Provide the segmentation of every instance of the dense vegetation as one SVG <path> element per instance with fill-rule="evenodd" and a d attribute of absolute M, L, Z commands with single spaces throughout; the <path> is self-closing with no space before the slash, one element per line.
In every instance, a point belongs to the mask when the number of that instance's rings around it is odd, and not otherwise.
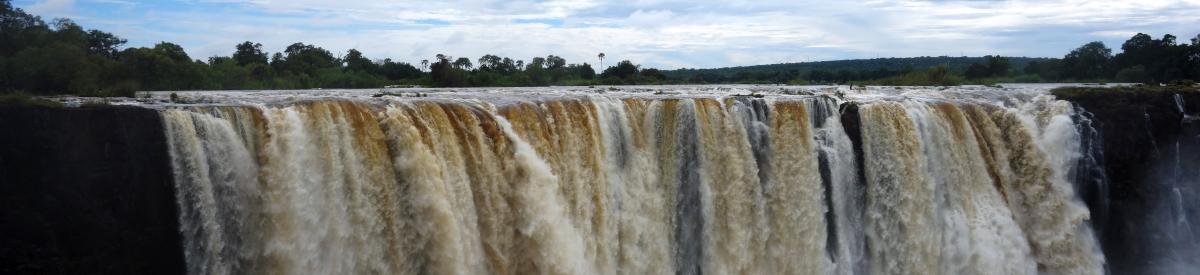
<path fill-rule="evenodd" d="M 133 91 L 144 90 L 239 89 L 289 89 L 323 87 L 365 88 L 382 86 L 424 77 L 425 73 L 411 65 L 388 60 L 370 61 L 354 49 L 339 57 L 320 47 L 296 43 L 269 58 L 258 43 L 247 42 L 236 45 L 234 55 L 209 57 L 207 61 L 193 59 L 177 44 L 162 42 L 152 47 L 121 48 L 125 40 L 113 34 L 98 30 L 86 30 L 69 19 L 55 19 L 48 24 L 41 19 L 12 6 L 10 0 L 0 0 L 0 70 L 0 92 L 22 91 L 34 94 L 73 94 L 89 96 L 131 95 Z"/>
<path fill-rule="evenodd" d="M 952 72 L 964 72 L 971 64 L 986 63 L 993 57 L 940 57 L 884 58 L 776 64 L 709 69 L 683 69 L 670 71 L 666 73 L 670 79 L 681 79 L 696 83 L 843 83 L 859 81 L 876 80 L 903 75 L 915 72 L 923 72 L 927 69 L 943 65 Z M 1050 60 L 1047 58 L 1006 57 L 1009 66 L 1021 67 L 1030 62 Z"/>
<path fill-rule="evenodd" d="M 1002 82 L 1098 82 L 1163 83 L 1200 80 L 1200 35 L 1186 43 L 1177 43 L 1175 36 L 1168 34 L 1158 40 L 1146 34 L 1139 33 L 1123 43 L 1121 53 L 1114 55 L 1112 50 L 1101 42 L 1091 42 L 1071 51 L 1062 58 L 1037 58 L 992 56 L 978 57 L 942 57 L 886 58 L 765 65 L 712 69 L 685 69 L 666 72 L 671 79 L 685 79 L 694 83 L 856 84 L 901 85 L 929 85 L 984 84 Z"/>
<path fill-rule="evenodd" d="M 570 64 L 560 56 L 535 57 L 528 62 L 489 54 L 475 60 L 439 54 L 432 61 L 422 60 L 420 66 L 388 59 L 370 59 L 354 48 L 340 55 L 314 45 L 295 43 L 278 53 L 264 52 L 261 44 L 248 41 L 234 46 L 232 56 L 213 56 L 203 60 L 191 58 L 180 45 L 164 41 L 151 47 L 123 47 L 127 40 L 108 32 L 85 28 L 68 19 L 55 19 L 48 23 L 13 6 L 10 0 L 0 1 L 0 93 L 18 92 L 36 95 L 67 94 L 90 96 L 131 96 L 133 92 L 147 90 L 361 88 L 375 88 L 393 85 L 416 85 L 442 87 L 496 86 L 672 84 L 704 84 L 727 83 L 923 85 L 983 84 L 1001 82 L 1111 82 L 1164 83 L 1179 80 L 1200 80 L 1200 35 L 1186 43 L 1178 43 L 1172 34 L 1157 40 L 1140 33 L 1121 45 L 1123 52 L 1115 55 L 1101 42 L 1088 43 L 1059 59 L 991 56 L 979 57 L 938 57 L 886 58 L 779 64 L 711 69 L 683 69 L 667 71 L 642 67 L 628 60 L 619 62 L 598 72 L 588 63 Z"/>
<path fill-rule="evenodd" d="M 1134 85 L 1130 86 L 1102 87 L 1061 87 L 1053 89 L 1049 92 L 1057 97 L 1075 100 L 1093 100 L 1095 105 L 1106 107 L 1101 109 L 1109 110 L 1123 106 L 1127 106 L 1122 108 L 1152 108 L 1151 105 L 1160 106 L 1176 106 L 1176 100 L 1173 95 L 1178 94 L 1187 98 L 1200 97 L 1200 87 L 1192 85 Z M 1144 101 L 1150 98 L 1161 101 L 1156 104 L 1134 106 L 1125 101 Z M 1129 119 L 1144 119 L 1141 117 L 1133 117 Z"/>

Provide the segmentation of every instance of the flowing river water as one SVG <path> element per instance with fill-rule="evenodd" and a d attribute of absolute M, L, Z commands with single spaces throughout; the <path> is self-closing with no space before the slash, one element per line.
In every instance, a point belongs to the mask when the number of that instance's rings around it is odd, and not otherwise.
<path fill-rule="evenodd" d="M 1090 222 L 1092 215 L 1076 191 L 1103 187 L 1075 176 L 1092 157 L 1086 111 L 1052 97 L 1043 86 L 945 88 L 696 86 L 666 87 L 490 89 L 274 92 L 179 92 L 191 104 L 153 103 L 163 116 L 174 172 L 188 272 L 198 274 L 291 273 L 333 274 L 1105 274 L 1106 261 Z"/>

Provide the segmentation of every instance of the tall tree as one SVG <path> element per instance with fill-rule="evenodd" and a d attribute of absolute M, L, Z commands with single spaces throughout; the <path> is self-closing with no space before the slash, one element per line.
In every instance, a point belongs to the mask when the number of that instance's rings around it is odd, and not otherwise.
<path fill-rule="evenodd" d="M 1086 44 L 1078 48 L 1073 50 L 1063 58 L 1064 69 L 1068 70 L 1068 76 L 1078 80 L 1085 80 L 1100 79 L 1109 76 L 1110 64 L 1112 57 L 1112 51 L 1101 42 L 1095 41 Z"/>
<path fill-rule="evenodd" d="M 12 5 L 10 0 L 0 0 L 0 54 L 7 55 L 14 53 L 28 44 L 38 42 L 34 39 L 31 39 L 49 32 L 48 27 L 40 17 L 26 13 L 25 11 Z"/>
<path fill-rule="evenodd" d="M 546 72 L 546 59 L 541 57 L 534 57 L 525 67 L 524 71 L 526 76 L 530 79 L 530 84 L 537 86 L 541 86 L 546 85 L 550 79 Z"/>
<path fill-rule="evenodd" d="M 243 66 L 256 63 L 268 64 L 268 54 L 262 50 L 262 44 L 249 41 L 244 42 L 236 45 L 236 50 L 232 57 L 237 63 L 239 65 Z"/>
<path fill-rule="evenodd" d="M 604 68 L 603 63 L 604 57 L 605 59 L 605 54 L 602 52 L 598 54 L 599 64 L 602 69 Z"/>
<path fill-rule="evenodd" d="M 589 63 L 584 63 L 580 65 L 575 65 L 573 64 L 568 66 L 568 71 L 570 71 L 578 77 L 582 79 L 590 80 L 594 78 L 596 73 Z"/>
<path fill-rule="evenodd" d="M 459 87 L 467 85 L 465 74 L 462 70 L 455 68 L 451 60 L 453 57 L 443 54 L 436 54 L 436 61 L 430 65 L 430 74 L 434 85 L 438 87 Z"/>
<path fill-rule="evenodd" d="M 668 78 L 663 74 L 661 70 L 656 69 L 652 68 L 647 68 L 640 71 L 640 77 L 641 77 L 647 80 L 656 81 L 662 81 Z"/>
<path fill-rule="evenodd" d="M 965 72 L 964 76 L 969 79 L 976 79 L 988 77 L 990 73 L 989 72 L 988 66 L 978 63 L 971 63 Z"/>
<path fill-rule="evenodd" d="M 989 55 L 985 57 L 987 63 L 988 75 L 992 77 L 997 77 L 1004 76 L 1008 75 L 1011 66 L 1009 59 L 1001 56 Z"/>
<path fill-rule="evenodd" d="M 601 75 L 602 78 L 606 78 L 611 77 L 621 79 L 630 80 L 634 78 L 638 75 L 639 71 L 639 66 L 634 64 L 628 60 L 621 61 L 615 66 L 605 69 Z"/>
<path fill-rule="evenodd" d="M 502 62 L 501 57 L 495 55 L 487 54 L 478 59 L 478 69 L 482 71 L 496 72 L 500 69 Z"/>
<path fill-rule="evenodd" d="M 424 74 L 421 70 L 407 63 L 400 63 L 394 62 L 390 59 L 384 59 L 383 63 L 380 66 L 380 73 L 390 80 L 397 80 L 419 78 Z"/>
<path fill-rule="evenodd" d="M 131 48 L 123 50 L 120 54 L 120 60 L 123 66 L 122 74 L 140 83 L 140 89 L 151 90 L 173 90 L 186 89 L 200 86 L 203 81 L 202 66 L 193 62 L 179 45 L 166 42 L 162 42 L 151 48 Z"/>
<path fill-rule="evenodd" d="M 545 68 L 552 70 L 563 69 L 566 65 L 566 60 L 560 56 L 550 55 L 545 58 Z"/>
<path fill-rule="evenodd" d="M 1189 53 L 1190 46 L 1183 44 L 1178 44 L 1174 35 L 1166 34 L 1160 39 L 1154 39 L 1143 33 L 1139 33 L 1123 43 L 1122 47 L 1123 52 L 1113 57 L 1114 69 L 1119 68 L 1125 72 L 1124 79 L 1133 79 L 1131 75 L 1136 76 L 1142 74 L 1149 76 L 1147 82 L 1153 82 L 1164 83 L 1176 79 L 1194 78 L 1199 77 L 1189 69 L 1195 63 Z"/>
<path fill-rule="evenodd" d="M 464 70 L 469 70 L 472 68 L 472 64 L 469 58 L 463 57 L 459 57 L 461 58 L 456 59 L 453 63 L 456 68 Z"/>
<path fill-rule="evenodd" d="M 311 76 L 316 76 L 318 71 L 323 69 L 340 67 L 341 61 L 330 52 L 322 48 L 301 43 L 294 43 L 286 48 L 284 52 L 283 66 L 282 71 Z"/>
<path fill-rule="evenodd" d="M 376 65 L 370 60 L 364 57 L 362 53 L 355 49 L 349 49 L 347 53 L 343 58 L 346 64 L 346 70 L 353 72 L 372 72 L 376 71 Z"/>
<path fill-rule="evenodd" d="M 185 51 L 181 45 L 163 41 L 155 45 L 153 49 L 160 54 L 177 62 L 187 62 L 192 61 Z"/>
<path fill-rule="evenodd" d="M 121 45 L 125 44 L 128 41 L 109 33 L 93 29 L 87 32 L 88 48 L 90 53 L 106 57 L 111 59 L 116 58 L 118 52 Z"/>

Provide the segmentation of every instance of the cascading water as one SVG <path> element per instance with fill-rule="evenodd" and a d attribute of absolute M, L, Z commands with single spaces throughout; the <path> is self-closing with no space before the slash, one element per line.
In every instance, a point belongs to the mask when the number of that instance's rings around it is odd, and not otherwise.
<path fill-rule="evenodd" d="M 676 95 L 654 95 L 634 89 L 613 93 L 553 91 L 521 96 L 496 93 L 445 93 L 426 98 L 338 96 L 308 99 L 256 99 L 263 103 L 168 107 L 162 111 L 171 149 L 188 271 L 197 274 L 263 273 L 550 274 L 1104 274 L 1104 260 L 1088 222 L 1089 212 L 1077 195 L 1073 176 L 1085 155 L 1072 105 L 1045 97 L 1017 96 L 998 99 L 951 93 L 930 98 L 930 90 L 901 90 L 832 97 L 821 91 L 781 91 L 762 96 L 738 96 L 746 90 L 722 91 L 703 88 L 679 88 Z M 856 105 L 857 121 L 842 121 L 845 105 Z M 847 124 L 862 132 L 858 141 L 848 135 Z"/>
<path fill-rule="evenodd" d="M 1195 124 L 1196 118 L 1187 111 L 1187 102 L 1177 93 L 1172 98 L 1179 116 L 1179 134 L 1172 139 L 1169 150 L 1157 165 L 1156 182 L 1149 191 L 1157 200 L 1150 203 L 1145 223 L 1148 230 L 1152 235 L 1147 236 L 1147 253 L 1150 257 L 1149 268 L 1159 274 L 1178 274 L 1193 273 L 1200 269 L 1200 230 L 1195 223 L 1200 220 L 1200 184 L 1196 170 L 1196 154 L 1200 152 L 1200 125 Z"/>
<path fill-rule="evenodd" d="M 1081 107 L 1076 106 L 1072 118 L 1075 124 L 1080 144 L 1080 154 L 1078 162 L 1072 170 L 1072 179 L 1075 184 L 1075 188 L 1081 198 L 1088 204 L 1094 224 L 1107 224 L 1112 205 L 1110 198 L 1111 190 L 1109 179 L 1104 170 L 1105 159 L 1103 137 L 1096 127 L 1095 116 Z M 1103 228 L 1096 228 L 1098 235 L 1104 235 Z"/>

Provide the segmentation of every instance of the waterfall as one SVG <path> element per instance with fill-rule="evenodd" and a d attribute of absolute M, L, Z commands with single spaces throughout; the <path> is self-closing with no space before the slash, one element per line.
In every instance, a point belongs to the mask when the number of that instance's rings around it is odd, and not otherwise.
<path fill-rule="evenodd" d="M 173 145 L 170 152 L 173 162 L 178 203 L 180 207 L 180 222 L 185 241 L 185 255 L 189 263 L 189 274 L 229 274 L 245 270 L 243 266 L 254 260 L 254 256 L 262 251 L 262 245 L 258 242 L 266 230 L 257 227 L 261 219 L 255 210 L 262 207 L 257 177 L 257 165 L 246 145 L 230 121 L 209 114 L 171 110 L 162 113 L 165 121 L 168 141 Z"/>
<path fill-rule="evenodd" d="M 1072 175 L 1086 154 L 1072 105 L 1046 98 L 1024 100 L 1021 106 L 965 100 L 915 98 L 899 99 L 861 99 L 799 94 L 760 96 L 724 94 L 686 94 L 675 96 L 564 93 L 548 97 L 497 96 L 381 99 L 335 98 L 214 106 L 172 106 L 162 109 L 173 165 L 189 274 L 290 273 L 505 274 L 1102 274 L 1105 266 Z M 843 106 L 857 105 L 857 119 L 843 117 Z M 860 137 L 851 137 L 847 125 L 855 125 Z"/>
<path fill-rule="evenodd" d="M 851 274 L 863 274 L 867 272 L 867 260 L 864 210 L 865 206 L 865 190 L 859 182 L 859 172 L 852 142 L 843 127 L 837 101 L 830 98 L 809 101 L 807 108 L 811 109 L 812 119 L 815 130 L 814 137 L 819 147 L 819 158 L 827 208 L 826 223 L 830 234 L 827 248 L 836 267 L 836 274 L 846 275 Z"/>
<path fill-rule="evenodd" d="M 1198 146 L 1200 142 L 1200 129 L 1196 123 L 1196 117 L 1188 113 L 1187 103 L 1180 94 L 1174 94 L 1172 99 L 1179 118 L 1177 135 L 1172 137 L 1170 148 L 1158 162 L 1153 184 L 1148 193 L 1157 200 L 1150 202 L 1143 226 L 1153 234 L 1147 237 L 1146 243 L 1150 269 L 1156 274 L 1182 274 L 1192 272 L 1200 268 L 1200 228 L 1197 228 L 1195 222 L 1200 221 L 1200 202 L 1196 202 L 1200 195 L 1200 183 L 1196 169 Z"/>

